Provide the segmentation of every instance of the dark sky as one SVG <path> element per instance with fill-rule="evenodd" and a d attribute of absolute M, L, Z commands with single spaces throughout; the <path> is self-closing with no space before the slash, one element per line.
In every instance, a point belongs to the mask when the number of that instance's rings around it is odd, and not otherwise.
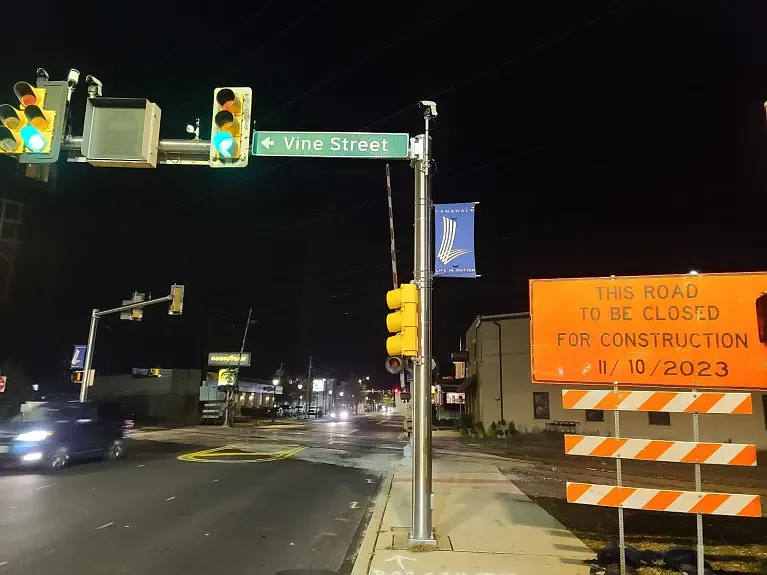
<path fill-rule="evenodd" d="M 449 1 L 364 3 L 347 1 L 215 3 L 195 11 L 188 2 L 155 2 L 139 10 L 70 3 L 37 4 L 48 19 L 48 29 L 1 67 L 0 101 L 13 102 L 13 82 L 34 79 L 35 68 L 43 65 L 54 79 L 63 79 L 71 66 L 102 79 L 106 97 L 145 97 L 162 108 L 162 138 L 185 138 L 184 126 L 199 115 L 204 139 L 209 137 L 213 88 L 220 86 L 251 86 L 254 94 L 254 117 L 262 130 L 404 131 L 414 135 L 423 130 L 418 100 L 436 99 L 440 111 L 433 137 L 437 170 L 433 187 L 435 202 L 477 201 L 477 266 L 482 278 L 435 281 L 434 349 L 443 366 L 474 315 L 527 310 L 527 279 L 537 277 L 756 270 L 767 268 L 764 101 L 767 97 L 767 5 L 760 1 L 605 1 L 505 3 Z M 246 170 L 166 166 L 149 171 L 60 164 L 56 190 L 36 190 L 13 179 L 13 161 L 1 158 L 0 196 L 23 199 L 32 205 L 27 240 L 16 276 L 10 315 L 0 318 L 0 356 L 17 358 L 37 378 L 61 378 L 73 344 L 85 343 L 90 309 L 113 307 L 135 289 L 163 296 L 173 281 L 187 285 L 185 315 L 167 318 L 164 308 L 147 311 L 141 325 L 105 319 L 99 333 L 96 369 L 108 373 L 136 366 L 202 367 L 205 351 L 237 349 L 248 306 L 256 317 L 247 348 L 255 354 L 253 377 L 270 377 L 283 359 L 292 371 L 303 369 L 311 353 L 318 365 L 371 374 L 383 380 L 385 293 L 391 286 L 384 161 L 252 158 Z M 413 175 L 407 162 L 392 162 L 394 207 L 401 276 L 412 278 Z M 73 133 L 81 134 L 86 95 L 83 81 L 73 103 Z"/>

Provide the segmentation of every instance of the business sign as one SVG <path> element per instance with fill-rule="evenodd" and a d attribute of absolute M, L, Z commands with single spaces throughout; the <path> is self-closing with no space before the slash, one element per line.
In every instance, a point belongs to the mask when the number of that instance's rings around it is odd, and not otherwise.
<path fill-rule="evenodd" d="M 70 368 L 74 370 L 80 370 L 84 369 L 84 364 L 87 347 L 86 345 L 75 345 L 74 348 L 72 358 L 70 364 Z"/>
<path fill-rule="evenodd" d="M 476 202 L 469 203 L 447 204 L 435 205 L 435 256 L 434 277 L 448 277 L 477 278 L 474 248 L 474 215 Z"/>
<path fill-rule="evenodd" d="M 251 352 L 214 352 L 208 354 L 208 365 L 218 367 L 249 367 L 251 364 Z"/>
<path fill-rule="evenodd" d="M 224 368 L 219 370 L 218 379 L 218 387 L 233 385 L 236 383 L 236 370 Z"/>
<path fill-rule="evenodd" d="M 283 386 L 281 385 L 278 385 L 274 386 L 274 394 L 277 395 L 282 395 L 283 393 Z"/>
<path fill-rule="evenodd" d="M 679 275 L 541 280 L 529 280 L 531 319 L 530 335 L 532 381 L 537 383 L 615 384 L 652 387 L 754 389 L 767 390 L 767 347 L 760 341 L 756 302 L 767 289 L 767 273 L 735 273 L 731 274 Z"/>

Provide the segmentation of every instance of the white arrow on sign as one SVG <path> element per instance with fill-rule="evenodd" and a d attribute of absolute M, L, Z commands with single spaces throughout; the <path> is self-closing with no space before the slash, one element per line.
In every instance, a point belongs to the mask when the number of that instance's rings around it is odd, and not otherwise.
<path fill-rule="evenodd" d="M 272 145 L 274 145 L 275 141 L 270 138 L 272 137 L 268 136 L 266 138 L 261 141 L 261 145 L 267 149 L 268 150 L 270 149 Z"/>
<path fill-rule="evenodd" d="M 409 557 L 398 555 L 396 555 L 386 560 L 386 562 L 395 561 L 397 561 L 400 570 L 405 570 L 404 566 L 402 562 L 404 560 L 415 561 L 415 559 Z"/>

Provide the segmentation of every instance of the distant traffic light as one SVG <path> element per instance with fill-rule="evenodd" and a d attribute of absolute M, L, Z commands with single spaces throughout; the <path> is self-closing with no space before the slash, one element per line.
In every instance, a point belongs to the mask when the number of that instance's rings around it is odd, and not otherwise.
<path fill-rule="evenodd" d="M 84 372 L 82 371 L 73 371 L 71 375 L 71 379 L 73 383 L 82 383 L 83 379 Z"/>
<path fill-rule="evenodd" d="M 252 97 L 252 89 L 245 87 L 235 87 L 233 88 L 215 88 L 214 93 L 213 111 L 209 165 L 216 168 L 224 168 L 247 167 L 250 150 L 250 132 Z"/>
<path fill-rule="evenodd" d="M 34 87 L 26 82 L 17 82 L 14 87 L 14 92 L 19 102 L 19 108 L 6 104 L 0 105 L 0 154 L 16 155 L 21 163 L 51 163 L 57 161 L 64 133 L 66 110 L 66 82 L 51 82 L 42 79 L 38 81 L 38 87 Z"/>
<path fill-rule="evenodd" d="M 419 352 L 418 329 L 418 291 L 415 284 L 401 284 L 400 289 L 395 289 L 387 292 L 386 299 L 389 309 L 396 311 L 387 315 L 386 322 L 389 332 L 397 334 L 388 338 L 386 344 L 387 352 L 392 356 L 417 356 Z"/>
<path fill-rule="evenodd" d="M 181 315 L 183 311 L 184 287 L 183 285 L 175 285 L 175 284 L 171 286 L 171 293 L 172 299 L 169 308 L 168 315 Z"/>

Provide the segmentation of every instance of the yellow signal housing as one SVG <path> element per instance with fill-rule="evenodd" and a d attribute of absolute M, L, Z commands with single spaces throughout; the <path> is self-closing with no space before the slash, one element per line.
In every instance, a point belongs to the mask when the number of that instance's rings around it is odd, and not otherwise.
<path fill-rule="evenodd" d="M 388 337 L 386 343 L 387 353 L 392 356 L 414 357 L 419 355 L 418 320 L 419 296 L 417 286 L 412 284 L 403 284 L 397 289 L 387 292 L 386 297 L 387 306 L 394 312 L 387 315 L 386 322 L 388 330 L 396 335 Z"/>
<path fill-rule="evenodd" d="M 0 154 L 8 154 L 19 155 L 26 152 L 46 154 L 50 152 L 55 122 L 56 111 L 45 109 L 46 90 L 42 88 L 35 88 L 25 82 L 17 82 L 14 87 L 14 91 L 20 103 L 19 110 L 8 104 L 0 104 Z"/>
<path fill-rule="evenodd" d="M 250 151 L 250 132 L 252 93 L 252 89 L 247 87 L 224 87 L 214 89 L 214 96 L 209 163 L 210 167 L 247 167 Z"/>

